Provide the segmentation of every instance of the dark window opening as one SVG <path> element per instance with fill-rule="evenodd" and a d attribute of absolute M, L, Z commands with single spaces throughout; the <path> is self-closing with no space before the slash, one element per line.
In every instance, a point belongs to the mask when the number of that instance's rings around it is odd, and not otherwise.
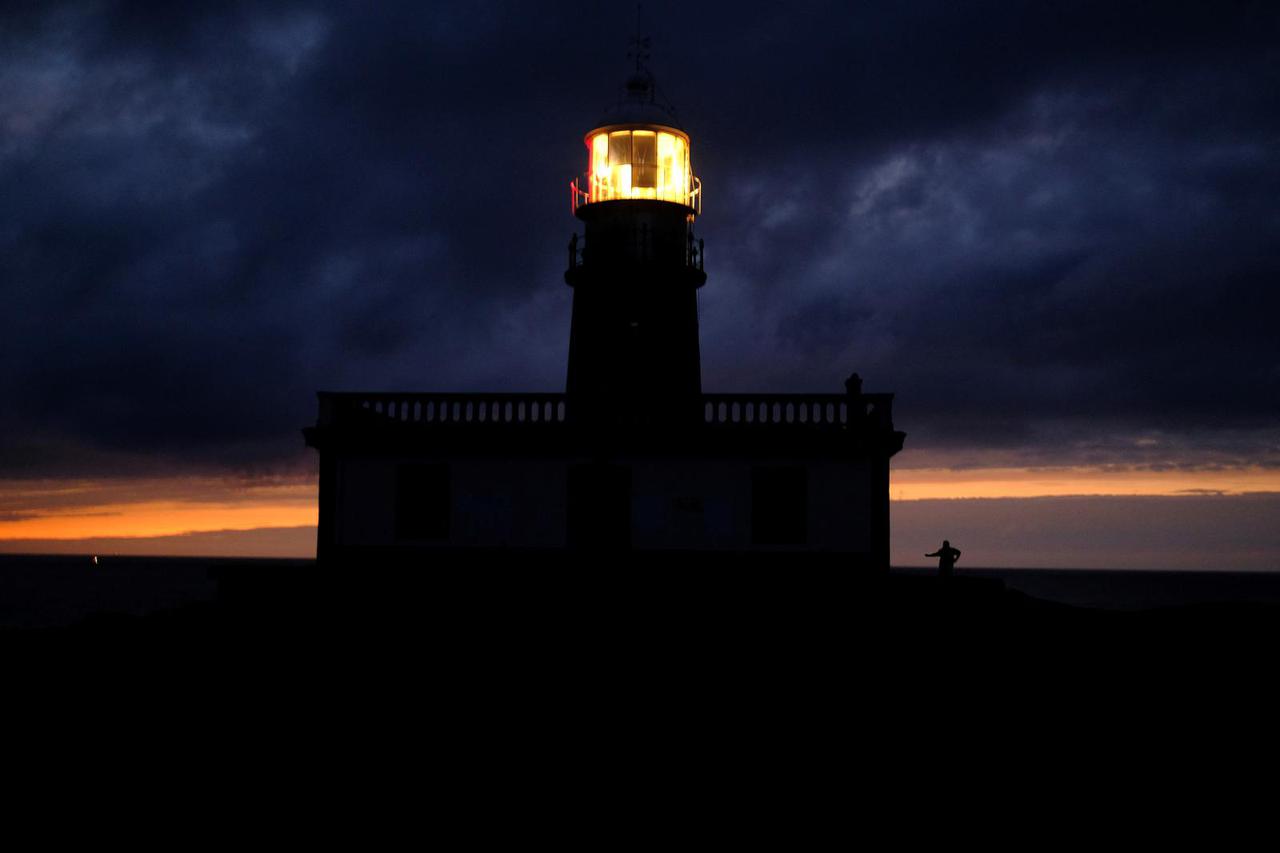
<path fill-rule="evenodd" d="M 752 468 L 752 502 L 751 525 L 752 543 L 758 545 L 787 545 L 804 544 L 807 540 L 807 506 L 808 502 L 807 471 L 804 467 Z"/>
<path fill-rule="evenodd" d="M 441 540 L 449 538 L 451 514 L 449 466 L 444 464 L 408 464 L 398 466 L 396 481 L 395 534 L 398 539 L 423 540 Z"/>

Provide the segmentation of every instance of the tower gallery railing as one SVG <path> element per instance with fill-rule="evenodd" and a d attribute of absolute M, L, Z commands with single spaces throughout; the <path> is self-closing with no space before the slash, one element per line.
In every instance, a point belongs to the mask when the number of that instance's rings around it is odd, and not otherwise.
<path fill-rule="evenodd" d="M 566 394 L 514 393 L 407 393 L 321 392 L 319 426 L 394 421 L 426 427 L 474 427 L 530 428 L 562 426 L 572 422 L 572 400 Z M 720 430 L 786 429 L 791 430 L 838 430 L 860 425 L 892 429 L 892 393 L 851 395 L 843 394 L 704 394 L 699 397 L 703 427 Z M 623 420 L 645 421 L 646 403 L 618 408 Z"/>
<path fill-rule="evenodd" d="M 588 204 L 605 201 L 647 199 L 675 202 L 690 207 L 697 216 L 702 214 L 702 188 L 700 178 L 691 175 L 687 191 L 660 191 L 656 188 L 646 188 L 636 187 L 629 190 L 615 187 L 605 178 L 592 174 L 582 174 L 569 182 L 571 205 L 571 211 L 576 214 L 579 207 Z"/>
<path fill-rule="evenodd" d="M 627 246 L 630 250 L 632 258 L 641 263 L 652 262 L 653 250 L 647 225 L 635 229 L 627 240 L 622 241 L 622 245 Z M 692 270 L 705 271 L 705 242 L 700 238 L 695 238 L 692 228 L 688 229 L 684 253 L 684 266 Z M 587 266 L 590 256 L 586 240 L 575 233 L 571 238 L 568 248 L 568 270 L 575 270 Z"/>

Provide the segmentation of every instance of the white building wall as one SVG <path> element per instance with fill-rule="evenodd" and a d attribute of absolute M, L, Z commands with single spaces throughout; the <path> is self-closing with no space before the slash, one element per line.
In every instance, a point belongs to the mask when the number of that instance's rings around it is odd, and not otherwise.
<path fill-rule="evenodd" d="M 757 466 L 804 467 L 808 472 L 808 542 L 802 546 L 773 546 L 780 550 L 810 550 L 871 551 L 871 472 L 866 461 L 816 463 L 792 459 L 702 460 L 695 463 L 673 460 L 633 460 L 632 542 L 636 548 L 677 548 L 750 549 L 752 545 L 752 468 Z"/>
<path fill-rule="evenodd" d="M 567 485 L 566 464 L 562 461 L 534 460 L 490 460 L 368 457 L 344 459 L 339 471 L 338 544 L 346 546 L 380 546 L 416 543 L 397 540 L 395 533 L 397 468 L 403 464 L 447 464 L 450 468 L 450 535 L 448 539 L 420 543 L 426 545 L 509 547 L 563 547 L 567 522 L 565 513 Z"/>
<path fill-rule="evenodd" d="M 750 467 L 734 461 L 704 460 L 694 463 L 683 460 L 646 460 L 632 460 L 632 545 L 639 548 L 743 548 L 750 542 Z"/>
<path fill-rule="evenodd" d="M 388 545 L 395 541 L 394 530 L 396 482 L 396 464 L 394 460 L 353 458 L 341 459 L 337 474 L 337 502 L 335 541 L 340 546 Z"/>
<path fill-rule="evenodd" d="M 497 459 L 493 460 L 371 457 L 342 459 L 338 470 L 336 543 L 342 546 L 443 545 L 463 547 L 562 547 L 566 542 L 569 459 Z M 756 466 L 804 466 L 808 471 L 808 542 L 801 546 L 774 546 L 775 550 L 822 550 L 868 552 L 872 549 L 872 472 L 868 461 L 753 460 L 619 459 L 613 463 L 631 468 L 632 547 L 648 549 L 751 549 L 752 468 Z M 418 543 L 397 540 L 395 534 L 397 465 L 437 462 L 450 465 L 451 516 L 449 540 Z"/>

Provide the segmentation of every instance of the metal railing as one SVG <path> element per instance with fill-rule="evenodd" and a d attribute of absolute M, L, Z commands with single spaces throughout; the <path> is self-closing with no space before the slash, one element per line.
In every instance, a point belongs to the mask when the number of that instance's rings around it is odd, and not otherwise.
<path fill-rule="evenodd" d="M 578 208 L 584 205 L 603 201 L 640 199 L 645 198 L 634 194 L 622 194 L 598 176 L 584 173 L 569 182 L 571 210 L 575 215 Z M 688 192 L 672 196 L 665 193 L 652 199 L 677 203 L 693 209 L 695 215 L 702 215 L 702 190 L 700 178 L 691 175 L 691 185 Z"/>
<path fill-rule="evenodd" d="M 695 239 L 691 226 L 686 239 L 684 254 L 684 265 L 690 269 L 705 271 L 705 244 L 701 238 Z M 568 269 L 573 270 L 586 266 L 589 255 L 585 239 L 574 233 L 568 245 Z M 641 230 L 637 231 L 632 244 L 632 257 L 642 262 L 651 261 L 652 249 L 649 240 L 647 225 L 642 225 Z"/>

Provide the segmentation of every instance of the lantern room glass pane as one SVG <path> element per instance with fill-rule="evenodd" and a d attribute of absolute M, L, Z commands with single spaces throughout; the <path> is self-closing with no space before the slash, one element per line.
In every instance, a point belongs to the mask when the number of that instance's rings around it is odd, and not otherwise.
<path fill-rule="evenodd" d="M 609 165 L 613 167 L 631 165 L 631 134 L 629 130 L 609 133 Z"/>
<path fill-rule="evenodd" d="M 657 135 L 657 197 L 663 200 L 672 201 L 679 201 L 678 196 L 673 185 L 674 167 L 674 135 L 660 131 Z"/>
<path fill-rule="evenodd" d="M 609 142 L 607 134 L 600 133 L 593 137 L 591 146 L 592 158 L 591 172 L 595 177 L 602 178 L 608 174 Z"/>
<path fill-rule="evenodd" d="M 632 177 L 631 172 L 632 140 L 630 131 L 617 131 L 609 134 L 609 154 L 610 178 L 606 198 L 626 198 L 631 196 Z"/>
<path fill-rule="evenodd" d="M 689 194 L 689 176 L 687 152 L 687 143 L 682 137 L 675 137 L 673 165 L 674 188 L 680 202 L 686 202 Z"/>
<path fill-rule="evenodd" d="M 633 164 L 632 177 L 633 190 L 638 191 L 638 197 L 654 198 L 657 184 L 657 148 L 655 131 L 633 130 L 632 149 Z"/>

